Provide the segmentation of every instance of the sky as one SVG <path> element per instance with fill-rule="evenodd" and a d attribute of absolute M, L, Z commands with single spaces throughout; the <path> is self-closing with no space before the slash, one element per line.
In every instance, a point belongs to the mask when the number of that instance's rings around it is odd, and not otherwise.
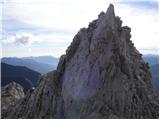
<path fill-rule="evenodd" d="M 146 54 L 158 54 L 158 32 L 159 28 L 158 23 L 158 17 L 159 13 L 158 6 L 159 5 L 158 0 L 0 0 L 0 8 L 1 6 L 0 15 L 1 15 L 0 19 L 1 23 L 0 26 L 2 54 L 3 57 L 10 57 L 17 56 L 15 57 L 33 56 L 37 56 L 50 55 L 58 57 L 65 53 L 65 51 L 72 41 L 73 38 L 80 28 L 87 27 L 92 20 L 97 19 L 98 15 L 101 11 L 106 11 L 111 2 L 114 6 L 116 15 L 121 17 L 124 26 L 129 26 L 133 30 L 131 31 L 132 37 L 131 39 L 136 47 L 141 53 Z"/>

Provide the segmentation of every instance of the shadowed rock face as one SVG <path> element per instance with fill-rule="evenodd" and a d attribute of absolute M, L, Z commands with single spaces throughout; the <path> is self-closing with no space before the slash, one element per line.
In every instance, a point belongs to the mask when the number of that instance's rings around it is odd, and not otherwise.
<path fill-rule="evenodd" d="M 2 114 L 2 117 L 7 118 L 158 118 L 159 108 L 158 97 L 154 94 L 151 82 L 151 76 L 148 65 L 143 60 L 140 53 L 136 49 L 130 39 L 131 35 L 130 34 L 131 30 L 128 26 L 121 27 L 122 22 L 119 17 L 115 16 L 113 5 L 110 5 L 106 13 L 101 12 L 97 20 L 92 21 L 87 28 L 82 28 L 75 36 L 72 43 L 68 48 L 65 55 L 61 56 L 58 66 L 56 71 L 49 73 L 41 79 L 36 89 L 28 93 L 24 99 L 13 107 L 10 107 L 6 113 Z"/>

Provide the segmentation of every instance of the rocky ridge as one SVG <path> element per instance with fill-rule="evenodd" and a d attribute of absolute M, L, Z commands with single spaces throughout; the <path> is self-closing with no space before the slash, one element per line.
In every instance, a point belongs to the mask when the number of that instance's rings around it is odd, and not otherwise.
<path fill-rule="evenodd" d="M 126 26 L 122 26 L 122 22 L 118 16 L 115 16 L 114 7 L 111 3 L 106 13 L 101 12 L 96 20 L 92 21 L 87 28 L 83 28 L 77 33 L 73 39 L 73 41 L 66 51 L 66 55 L 61 55 L 60 61 L 56 70 L 47 74 L 47 75 L 40 79 L 39 83 L 36 89 L 28 92 L 24 99 L 13 107 L 11 106 L 6 112 L 2 113 L 2 118 L 158 118 L 159 114 L 159 104 L 157 95 L 153 92 L 153 88 L 151 84 L 151 76 L 148 64 L 143 61 L 141 53 L 139 53 L 130 39 L 131 37 L 130 33 L 131 29 Z"/>

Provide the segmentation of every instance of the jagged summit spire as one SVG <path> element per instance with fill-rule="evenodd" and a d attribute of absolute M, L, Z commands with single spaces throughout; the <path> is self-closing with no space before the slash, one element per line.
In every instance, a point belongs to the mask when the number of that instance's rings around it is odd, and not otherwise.
<path fill-rule="evenodd" d="M 101 15 L 106 15 L 104 14 L 109 15 L 115 16 L 114 7 L 114 5 L 112 4 L 110 4 L 105 14 L 103 11 L 99 14 L 99 18 Z"/>
<path fill-rule="evenodd" d="M 110 4 L 106 12 L 107 17 L 108 16 L 112 16 L 115 17 L 114 7 L 113 4 Z"/>
<path fill-rule="evenodd" d="M 97 20 L 97 27 L 99 28 L 98 31 L 95 31 L 99 34 L 100 31 L 101 33 L 102 29 L 114 29 L 117 27 L 115 27 L 117 23 L 116 20 L 115 11 L 114 13 L 114 8 L 113 4 L 110 4 L 106 12 L 105 13 L 103 12 L 100 13 Z M 117 20 L 120 21 L 120 19 Z M 104 30 L 102 31 L 105 32 Z"/>

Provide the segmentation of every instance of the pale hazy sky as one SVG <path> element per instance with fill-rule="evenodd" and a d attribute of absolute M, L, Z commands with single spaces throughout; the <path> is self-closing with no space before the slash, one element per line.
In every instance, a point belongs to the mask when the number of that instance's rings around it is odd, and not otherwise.
<path fill-rule="evenodd" d="M 113 3 L 115 7 L 115 11 L 116 15 L 121 17 L 123 24 L 128 26 L 132 28 L 132 40 L 138 50 L 143 53 L 149 53 L 156 54 L 158 51 L 158 11 L 158 0 L 3 0 L 0 5 L 2 6 L 2 11 L 0 11 L 1 15 L 0 19 L 2 24 L 2 28 L 0 31 L 2 34 L 1 42 L 2 46 L 2 50 L 3 56 L 19 56 L 17 57 L 26 56 L 31 56 L 50 55 L 58 57 L 63 54 L 69 45 L 73 38 L 80 28 L 88 26 L 88 23 L 97 18 L 99 13 L 102 11 L 106 11 L 110 3 Z"/>

